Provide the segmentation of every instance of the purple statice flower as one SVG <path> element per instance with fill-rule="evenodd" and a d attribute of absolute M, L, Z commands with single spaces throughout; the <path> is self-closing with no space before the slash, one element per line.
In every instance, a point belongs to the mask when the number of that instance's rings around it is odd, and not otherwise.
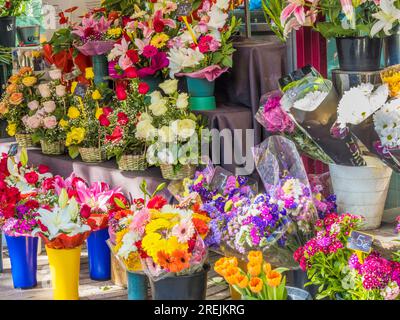
<path fill-rule="evenodd" d="M 248 177 L 243 176 L 239 176 L 238 175 L 237 180 L 239 184 L 239 186 L 245 186 L 248 181 Z"/>
<path fill-rule="evenodd" d="M 256 226 L 255 226 L 250 230 L 250 234 L 252 241 L 252 242 L 254 246 L 258 246 L 260 242 L 261 239 L 259 235 L 258 234 L 258 230 Z"/>
<path fill-rule="evenodd" d="M 229 176 L 227 179 L 224 189 L 223 193 L 226 195 L 231 193 L 231 191 L 236 189 L 236 177 L 234 176 Z"/>

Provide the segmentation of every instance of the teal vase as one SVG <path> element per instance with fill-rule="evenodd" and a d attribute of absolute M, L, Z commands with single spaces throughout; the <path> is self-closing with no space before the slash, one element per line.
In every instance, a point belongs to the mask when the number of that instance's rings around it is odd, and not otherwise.
<path fill-rule="evenodd" d="M 147 300 L 148 286 L 147 276 L 144 274 L 139 273 L 135 273 L 127 271 L 127 284 L 128 296 L 128 300 Z"/>
<path fill-rule="evenodd" d="M 105 78 L 109 75 L 108 70 L 108 63 L 107 56 L 105 55 L 94 55 L 96 56 L 92 56 L 92 61 L 94 76 L 94 82 L 96 85 L 102 83 L 106 83 L 107 81 Z"/>
<path fill-rule="evenodd" d="M 216 102 L 214 94 L 215 86 L 215 81 L 209 81 L 206 79 L 200 79 L 196 78 L 186 77 L 188 92 L 190 97 L 189 99 L 190 109 L 194 111 L 208 110 L 212 110 L 216 109 Z"/>

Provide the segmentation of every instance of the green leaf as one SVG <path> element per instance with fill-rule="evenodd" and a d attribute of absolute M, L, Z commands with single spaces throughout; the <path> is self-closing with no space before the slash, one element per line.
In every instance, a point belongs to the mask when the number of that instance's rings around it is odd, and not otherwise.
<path fill-rule="evenodd" d="M 164 181 L 163 183 L 159 184 L 151 196 L 152 197 L 153 197 L 158 193 L 164 189 L 167 185 Z"/>
<path fill-rule="evenodd" d="M 114 198 L 114 201 L 117 206 L 122 209 L 126 209 L 126 207 L 124 203 L 119 199 L 118 198 Z"/>
<path fill-rule="evenodd" d="M 222 63 L 223 66 L 231 68 L 233 65 L 232 56 L 227 56 L 223 58 Z"/>
<path fill-rule="evenodd" d="M 28 156 L 26 148 L 24 148 L 26 147 L 22 148 L 20 156 L 20 161 L 23 166 L 27 166 L 28 162 Z"/>
<path fill-rule="evenodd" d="M 76 145 L 71 145 L 73 146 L 69 146 L 68 149 L 69 156 L 73 159 L 77 158 L 79 155 L 79 147 Z"/>

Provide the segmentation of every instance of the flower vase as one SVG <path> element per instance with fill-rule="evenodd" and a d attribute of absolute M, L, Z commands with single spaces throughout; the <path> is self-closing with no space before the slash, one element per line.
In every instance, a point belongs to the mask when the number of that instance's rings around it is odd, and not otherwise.
<path fill-rule="evenodd" d="M 5 47 L 15 47 L 16 43 L 16 17 L 14 16 L 3 16 L 5 17 L 0 17 L 0 35 L 1 33 L 0 42 L 0 46 Z"/>
<path fill-rule="evenodd" d="M 127 271 L 127 280 L 128 296 L 128 300 L 147 300 L 148 292 L 148 283 L 147 276 L 144 274 L 139 273 L 135 273 Z"/>
<path fill-rule="evenodd" d="M 100 281 L 111 280 L 111 253 L 109 248 L 106 242 L 109 238 L 108 227 L 103 229 L 91 232 L 91 233 L 87 240 L 89 267 L 90 279 Z"/>
<path fill-rule="evenodd" d="M 339 68 L 343 71 L 375 71 L 380 69 L 381 55 L 383 40 L 382 38 L 358 37 L 345 37 L 341 38 L 336 38 L 336 43 L 339 62 Z"/>
<path fill-rule="evenodd" d="M 94 83 L 97 85 L 101 83 L 107 83 L 107 80 L 104 79 L 109 75 L 108 70 L 108 64 L 107 55 L 103 54 L 105 55 L 96 55 L 92 56 L 92 61 L 94 76 Z"/>
<path fill-rule="evenodd" d="M 11 236 L 5 235 L 11 264 L 11 269 L 14 288 L 26 289 L 36 287 L 37 283 L 37 259 L 38 237 L 22 236 Z"/>
<path fill-rule="evenodd" d="M 296 268 L 298 269 L 291 269 L 287 274 L 287 283 L 296 288 L 303 289 L 308 292 L 309 292 L 312 297 L 316 296 L 318 292 L 318 286 L 314 285 L 313 284 L 306 287 L 304 285 L 310 281 L 307 275 L 307 272 L 302 270 L 301 268 Z"/>
<path fill-rule="evenodd" d="M 365 219 L 362 230 L 369 230 L 378 228 L 381 224 L 385 203 L 388 192 L 391 177 L 392 173 L 392 169 L 385 165 L 377 159 L 366 156 L 367 166 L 361 166 L 357 167 L 329 164 L 329 168 L 332 182 L 333 190 L 337 198 L 338 212 L 343 212 L 356 213 L 362 215 Z"/>
<path fill-rule="evenodd" d="M 34 145 L 31 134 L 19 133 L 18 132 L 15 136 L 16 141 L 21 148 L 27 148 L 34 147 Z"/>
<path fill-rule="evenodd" d="M 35 46 L 40 44 L 40 25 L 30 25 L 32 26 L 17 27 L 17 32 L 19 45 L 22 46 Z"/>
<path fill-rule="evenodd" d="M 186 77 L 187 86 L 189 97 L 190 95 L 189 101 L 190 109 L 198 111 L 205 110 L 212 110 L 216 109 L 216 100 L 214 95 L 215 85 L 215 81 L 209 81 L 204 78 L 196 78 Z"/>
<path fill-rule="evenodd" d="M 399 31 L 400 27 L 398 24 L 393 30 L 393 34 L 389 36 L 384 38 L 385 66 L 390 66 L 398 64 L 400 64 L 400 36 Z"/>
<path fill-rule="evenodd" d="M 206 296 L 207 284 L 207 275 L 210 268 L 210 265 L 205 265 L 202 270 L 193 274 L 181 276 L 169 276 L 160 280 L 156 281 L 150 280 L 150 284 L 152 295 L 153 300 L 205 300 Z"/>
<path fill-rule="evenodd" d="M 81 246 L 71 249 L 53 249 L 46 246 L 46 249 L 48 257 L 51 274 L 53 290 L 53 296 L 54 300 L 79 300 L 79 284 L 80 262 Z"/>

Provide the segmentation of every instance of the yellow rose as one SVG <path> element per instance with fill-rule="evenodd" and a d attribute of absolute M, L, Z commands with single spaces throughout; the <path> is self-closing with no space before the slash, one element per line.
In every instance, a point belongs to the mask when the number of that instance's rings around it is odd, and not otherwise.
<path fill-rule="evenodd" d="M 85 129 L 83 128 L 78 128 L 74 127 L 71 131 L 67 133 L 66 142 L 66 146 L 70 146 L 72 144 L 80 144 L 83 140 L 85 136 Z"/>
<path fill-rule="evenodd" d="M 93 69 L 91 66 L 90 68 L 86 68 L 85 71 L 85 78 L 89 80 L 94 79 L 94 74 Z"/>
<path fill-rule="evenodd" d="M 18 105 L 22 103 L 24 99 L 24 97 L 22 93 L 13 93 L 9 98 L 9 103 L 13 105 Z"/>
<path fill-rule="evenodd" d="M 6 129 L 8 135 L 12 137 L 13 135 L 14 137 L 16 133 L 16 129 L 17 127 L 15 123 L 9 123 Z"/>
<path fill-rule="evenodd" d="M 22 82 L 25 86 L 30 87 L 36 84 L 37 82 L 37 78 L 33 76 L 27 76 L 22 79 Z"/>
<path fill-rule="evenodd" d="M 62 118 L 59 122 L 60 127 L 65 128 L 68 126 L 68 121 L 67 121 L 63 119 Z"/>
<path fill-rule="evenodd" d="M 97 108 L 96 111 L 95 115 L 96 119 L 100 119 L 99 118 L 103 113 L 103 109 L 101 108 Z"/>
<path fill-rule="evenodd" d="M 68 112 L 67 114 L 70 119 L 75 119 L 79 117 L 80 116 L 80 112 L 78 108 L 74 106 L 70 106 L 72 107 L 69 107 Z"/>
<path fill-rule="evenodd" d="M 97 90 L 95 90 L 92 94 L 92 99 L 95 100 L 100 100 L 102 97 L 99 91 Z"/>

